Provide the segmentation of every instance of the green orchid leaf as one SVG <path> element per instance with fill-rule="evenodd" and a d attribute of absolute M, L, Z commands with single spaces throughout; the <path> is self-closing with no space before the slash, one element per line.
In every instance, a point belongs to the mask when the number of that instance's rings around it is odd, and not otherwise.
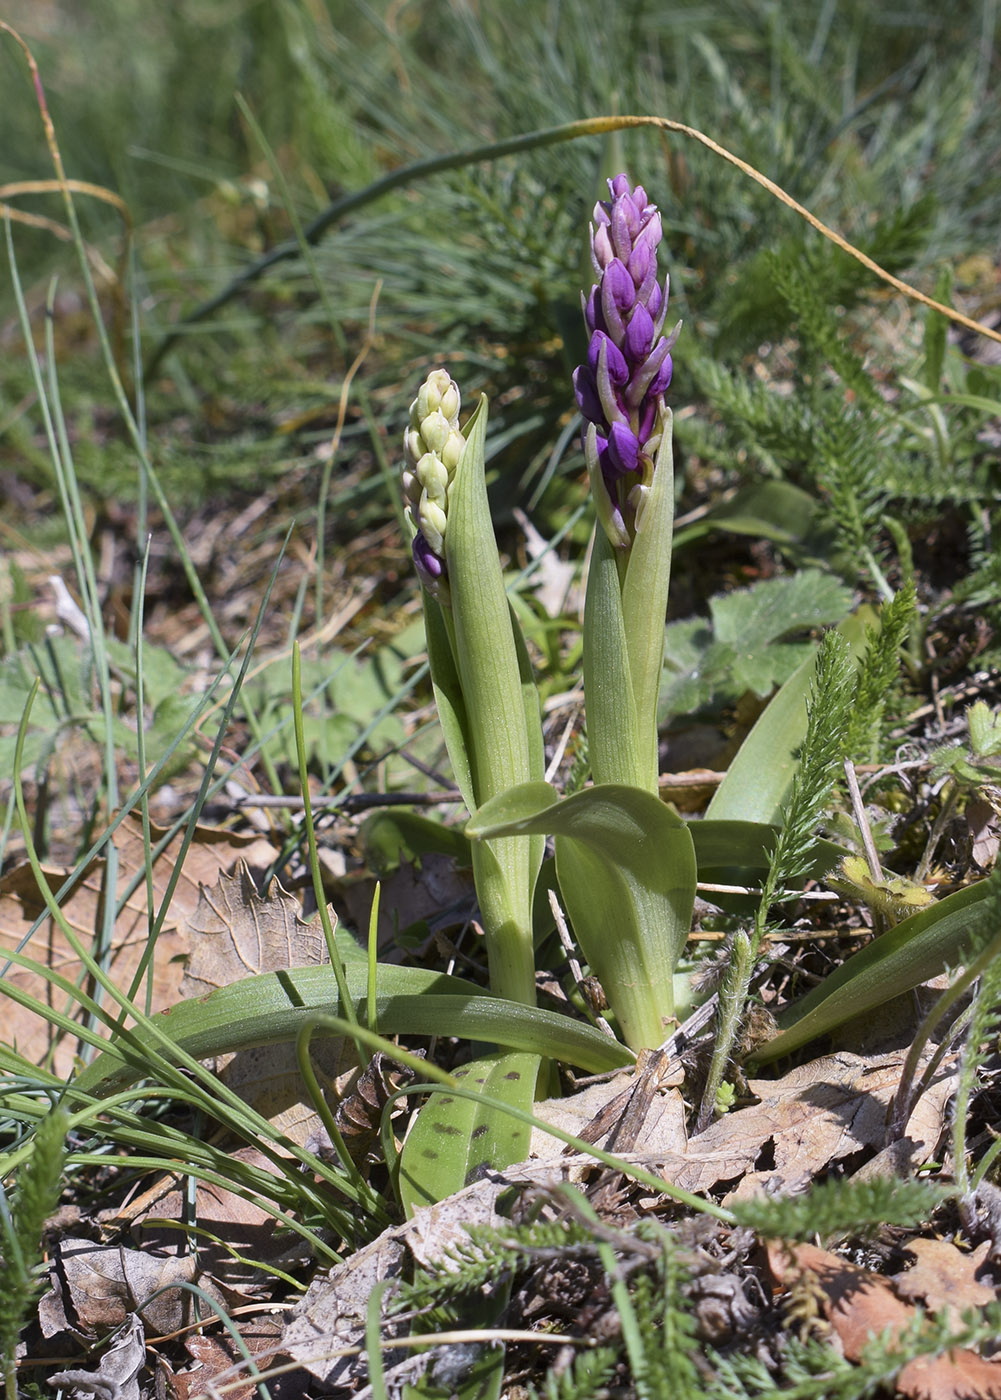
<path fill-rule="evenodd" d="M 742 744 L 707 809 L 706 817 L 711 819 L 774 823 L 781 820 L 798 764 L 798 751 L 806 735 L 807 721 L 806 701 L 813 681 L 816 659 L 815 652 L 804 660 L 772 699 Z M 872 609 L 863 607 L 844 620 L 838 628 L 848 639 L 853 655 L 857 659 L 866 648 L 865 626 L 875 621 Z"/>
<path fill-rule="evenodd" d="M 471 759 L 472 747 L 468 718 L 448 624 L 441 604 L 422 588 L 423 605 L 430 672 L 439 719 L 458 788 L 469 811 L 476 810 L 476 801 Z"/>
<path fill-rule="evenodd" d="M 637 724 L 637 738 L 641 760 L 646 766 L 646 780 L 640 784 L 656 794 L 658 763 L 658 701 L 664 661 L 664 632 L 671 573 L 675 486 L 673 450 L 673 413 L 664 408 L 660 422 L 662 434 L 650 485 L 636 512 L 635 537 L 629 550 L 621 591 L 623 614 Z M 629 776 L 621 772 L 611 775 L 613 781 L 629 782 Z"/>
<path fill-rule="evenodd" d="M 806 703 L 815 671 L 816 652 L 805 659 L 772 699 L 743 742 L 706 811 L 706 818 L 774 824 L 779 820 L 792 786 L 797 764 L 797 751 L 805 738 L 807 719 Z"/>
<path fill-rule="evenodd" d="M 615 784 L 596 785 L 555 804 L 544 785 L 532 784 L 505 794 L 478 811 L 466 834 L 483 838 L 518 832 L 542 832 L 556 836 L 556 866 L 561 894 L 584 955 L 601 983 L 628 1044 L 634 1049 L 660 1044 L 674 1008 L 673 974 L 690 930 L 696 879 L 696 863 L 691 833 L 685 823 L 657 798 L 642 789 Z"/>
<path fill-rule="evenodd" d="M 466 824 L 465 835 L 474 841 L 492 837 L 509 835 L 515 832 L 523 833 L 531 826 L 533 834 L 550 834 L 549 829 L 542 825 L 535 825 L 535 818 L 557 804 L 560 800 L 556 791 L 550 784 L 542 782 L 521 783 L 500 794 L 477 810 Z"/>
<path fill-rule="evenodd" d="M 486 491 L 485 468 L 486 400 L 483 396 L 465 428 L 466 441 L 450 488 L 446 552 L 456 662 L 467 716 L 474 787 L 479 804 L 513 785 L 542 776 L 532 771 L 522 686 L 523 679 Z"/>
<path fill-rule="evenodd" d="M 447 617 L 464 708 L 473 793 L 478 805 L 511 787 L 541 777 L 541 738 L 529 734 L 531 722 L 524 688 L 530 671 L 523 646 L 520 655 L 496 544 L 485 483 L 485 445 L 487 402 L 483 396 L 465 429 L 466 438 L 449 491 L 448 521 L 445 545 L 450 601 Z M 491 986 L 497 993 L 516 1001 L 535 1002 L 535 977 L 531 919 L 533 890 L 544 850 L 539 840 L 519 836 L 473 852 L 474 875 L 487 946 Z"/>
<path fill-rule="evenodd" d="M 221 988 L 205 997 L 186 1000 L 151 1018 L 153 1032 L 138 1027 L 115 1039 L 74 1081 L 74 1088 L 103 1098 L 149 1074 L 144 1047 L 170 1057 L 171 1045 L 199 1060 L 251 1047 L 295 1040 L 304 1021 L 317 1014 L 344 1016 L 332 967 L 317 966 L 252 976 Z M 489 995 L 464 979 L 421 969 L 379 964 L 376 971 L 376 1014 L 380 1033 L 443 1035 L 492 1043 L 574 1064 L 590 1073 L 601 1073 L 633 1062 L 630 1050 L 589 1025 L 560 1014 Z M 355 962 L 346 968 L 349 991 L 360 1019 L 366 1014 L 367 969 Z"/>
<path fill-rule="evenodd" d="M 763 1063 L 787 1054 L 850 1019 L 868 1013 L 894 997 L 972 959 L 997 935 L 1001 881 L 994 876 L 958 891 L 896 925 L 853 956 L 779 1018 L 780 1035 L 755 1052 L 754 1063 Z"/>
<path fill-rule="evenodd" d="M 399 1196 L 409 1218 L 416 1208 L 440 1201 L 478 1179 L 486 1168 L 502 1169 L 527 1157 L 530 1134 L 528 1125 L 474 1099 L 454 1096 L 445 1090 L 435 1091 L 419 1112 L 400 1155 Z M 454 1072 L 454 1078 L 466 1087 L 475 1087 L 490 1097 L 528 1112 L 532 1110 L 541 1058 L 536 1054 L 513 1053 L 476 1059 Z"/>
<path fill-rule="evenodd" d="M 522 628 L 515 609 L 509 600 L 512 631 L 514 637 L 519 669 L 522 699 L 525 718 L 530 780 L 543 783 L 546 761 L 539 693 Z M 531 881 L 536 884 L 545 853 L 545 838 L 539 834 L 530 838 L 529 847 L 529 868 Z"/>

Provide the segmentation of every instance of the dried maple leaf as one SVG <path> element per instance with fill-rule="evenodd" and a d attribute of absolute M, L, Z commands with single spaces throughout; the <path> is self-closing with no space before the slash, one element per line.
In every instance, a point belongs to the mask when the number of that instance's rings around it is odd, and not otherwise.
<path fill-rule="evenodd" d="M 987 1262 L 991 1241 L 985 1241 L 972 1253 L 960 1251 L 956 1245 L 946 1240 L 917 1238 L 907 1246 L 908 1252 L 914 1255 L 917 1261 L 914 1267 L 893 1276 L 895 1291 L 904 1299 L 922 1302 L 934 1313 L 945 1309 L 957 1324 L 961 1312 L 972 1307 L 979 1307 L 996 1300 L 998 1292 L 993 1285 L 978 1278 Z"/>
<path fill-rule="evenodd" d="M 201 881 L 213 881 L 240 858 L 264 864 L 273 857 L 273 847 L 258 837 L 243 837 L 210 828 L 199 828 L 190 846 L 164 922 L 147 980 L 151 988 L 151 1009 L 157 1011 L 177 1001 L 181 983 L 181 964 L 189 945 L 188 920 L 199 902 Z M 72 1070 L 78 1046 L 68 1035 L 60 1036 L 42 1013 L 10 1000 L 4 1006 L 4 1040 L 33 1063 L 45 1063 L 59 1076 Z M 8 872 L 0 881 L 0 960 L 5 950 L 19 948 L 37 918 L 46 912 L 31 866 L 25 863 Z M 128 990 L 149 938 L 145 880 L 140 880 L 116 921 L 105 967 L 119 988 Z M 61 904 L 64 917 L 86 947 L 94 944 L 103 902 L 104 861 L 94 861 Z M 86 986 L 82 965 L 57 924 L 46 917 L 24 950 L 34 961 Z M 130 816 L 121 824 L 114 838 L 119 860 L 118 891 L 123 891 L 144 868 L 144 849 L 141 822 Z M 13 966 L 0 982 L 0 993 L 10 985 L 41 1003 L 77 1017 L 77 1010 L 36 971 Z M 180 832 L 153 863 L 153 902 L 160 904 L 175 866 Z M 57 891 L 70 871 L 50 868 L 44 871 L 50 890 Z M 154 844 L 164 833 L 154 828 Z M 145 1005 L 145 983 L 138 996 Z"/>
<path fill-rule="evenodd" d="M 890 1279 L 863 1269 L 842 1258 L 812 1245 L 789 1245 L 773 1241 L 766 1244 L 769 1267 L 777 1287 L 789 1287 L 804 1279 L 818 1288 L 823 1314 L 838 1336 L 848 1361 L 859 1361 L 866 1346 L 874 1337 L 899 1335 L 911 1327 L 918 1315 L 917 1309 L 899 1299 Z M 896 1378 L 896 1392 L 910 1400 L 1001 1400 L 1001 1363 L 985 1359 L 972 1350 L 958 1349 L 943 1355 L 919 1357 L 903 1365 Z"/>

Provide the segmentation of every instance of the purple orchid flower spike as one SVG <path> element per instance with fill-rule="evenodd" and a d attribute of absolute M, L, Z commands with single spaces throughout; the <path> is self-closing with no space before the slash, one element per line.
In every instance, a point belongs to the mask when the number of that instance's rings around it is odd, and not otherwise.
<path fill-rule="evenodd" d="M 631 545 L 636 518 L 652 479 L 653 465 L 660 442 L 664 394 L 670 383 L 673 368 L 671 351 L 680 329 L 680 322 L 668 336 L 662 334 L 668 307 L 669 278 L 658 282 L 657 251 L 662 235 L 661 217 L 641 186 L 632 187 L 624 174 L 608 181 L 611 200 L 596 203 L 591 234 L 592 261 L 599 280 L 582 303 L 590 338 L 587 361 L 574 372 L 575 399 L 584 420 L 583 444 L 599 518 L 611 543 L 621 549 Z"/>

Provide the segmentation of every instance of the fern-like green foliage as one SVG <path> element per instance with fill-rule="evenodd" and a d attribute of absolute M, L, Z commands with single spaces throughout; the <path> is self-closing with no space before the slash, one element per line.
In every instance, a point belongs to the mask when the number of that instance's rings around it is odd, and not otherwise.
<path fill-rule="evenodd" d="M 957 1179 L 962 1189 L 968 1189 L 969 1173 L 967 1158 L 966 1128 L 970 1102 L 977 1085 L 978 1074 L 988 1056 L 995 1054 L 998 1028 L 1001 1023 L 1001 961 L 996 960 L 983 972 L 972 1006 L 968 1028 L 960 1061 L 959 1080 L 953 1108 L 953 1154 Z"/>
<path fill-rule="evenodd" d="M 875 760 L 878 751 L 881 721 L 885 710 L 887 697 L 891 693 L 899 675 L 899 651 L 906 639 L 916 612 L 916 596 L 914 583 L 910 580 L 883 609 L 878 629 L 867 628 L 867 647 L 859 667 L 853 712 L 848 740 L 848 753 L 864 761 Z"/>
<path fill-rule="evenodd" d="M 518 1272 L 563 1268 L 579 1260 L 606 1274 L 609 1303 L 619 1314 L 620 1329 L 611 1328 L 609 1344 L 581 1354 L 570 1369 L 547 1376 L 537 1394 L 540 1400 L 589 1400 L 603 1394 L 614 1371 L 627 1367 L 636 1396 L 648 1400 L 700 1400 L 704 1377 L 696 1361 L 700 1348 L 689 1297 L 685 1250 L 672 1232 L 655 1221 L 642 1221 L 629 1229 L 610 1232 L 583 1211 L 582 1216 L 469 1229 L 469 1238 L 449 1251 L 450 1269 L 423 1269 L 396 1289 L 389 1312 L 434 1310 L 440 1317 L 464 1310 L 486 1290 L 509 1285 Z"/>
<path fill-rule="evenodd" d="M 67 1110 L 56 1107 L 41 1119 L 36 1130 L 32 1155 L 20 1170 L 16 1191 L 10 1204 L 0 1186 L 0 1347 L 7 1400 L 16 1400 L 16 1346 L 19 1333 L 36 1291 L 38 1267 L 41 1261 L 41 1238 L 45 1222 L 55 1209 L 59 1199 L 69 1119 Z"/>
<path fill-rule="evenodd" d="M 655 1272 L 638 1275 L 631 1296 L 631 1302 L 643 1353 L 642 1375 L 634 1377 L 638 1393 L 650 1397 L 671 1396 L 678 1400 L 698 1400 L 702 1392 L 701 1375 L 694 1359 L 698 1348 L 694 1319 L 685 1298 L 684 1287 L 688 1274 L 681 1262 L 678 1249 L 669 1235 L 663 1232 L 663 1253 Z"/>
<path fill-rule="evenodd" d="M 833 312 L 834 304 L 824 296 L 823 288 L 800 262 L 769 253 L 765 257 L 767 271 L 796 324 L 801 346 L 811 368 L 825 366 L 834 373 L 866 409 L 882 409 L 883 403 L 863 362 L 848 346 L 842 328 Z"/>
<path fill-rule="evenodd" d="M 729 960 L 718 994 L 716 1035 L 697 1121 L 699 1131 L 706 1127 L 718 1109 L 718 1098 L 743 1021 L 753 968 L 767 928 L 770 909 L 783 887 L 793 885 L 807 873 L 818 824 L 829 801 L 832 788 L 848 742 L 855 691 L 853 665 L 848 643 L 839 632 L 832 630 L 825 634 L 818 650 L 814 679 L 807 705 L 808 719 L 807 730 L 783 823 L 775 845 L 751 932 L 744 928 L 737 929 L 731 947 Z"/>
<path fill-rule="evenodd" d="M 801 1195 L 781 1197 L 761 1197 L 732 1203 L 731 1208 L 739 1223 L 753 1229 L 765 1237 L 797 1241 L 848 1233 L 859 1235 L 878 1230 L 885 1225 L 913 1226 L 928 1219 L 931 1213 L 949 1194 L 948 1190 L 931 1181 L 878 1176 L 869 1180 L 841 1179 L 835 1178 L 819 1183 Z"/>
<path fill-rule="evenodd" d="M 596 1242 L 586 1226 L 574 1220 L 561 1219 L 493 1227 L 470 1225 L 467 1237 L 445 1251 L 451 1264 L 448 1270 L 420 1271 L 412 1281 L 402 1283 L 392 1302 L 392 1312 L 425 1309 L 494 1284 L 546 1256 L 567 1258 L 596 1256 Z"/>
<path fill-rule="evenodd" d="M 920 1356 L 940 1356 L 956 1348 L 976 1347 L 996 1337 L 1001 1317 L 1001 1306 L 992 1302 L 979 1313 L 971 1309 L 958 1325 L 944 1308 L 936 1317 L 917 1312 L 911 1325 L 895 1333 L 891 1328 L 869 1340 L 858 1359 L 849 1361 L 822 1337 L 787 1333 L 780 1338 L 778 1360 L 771 1366 L 751 1351 L 734 1351 L 725 1356 L 711 1353 L 705 1358 L 713 1376 L 701 1391 L 706 1400 L 791 1400 L 857 1400 L 894 1391 L 892 1381 L 906 1363 Z"/>
<path fill-rule="evenodd" d="M 810 417 L 801 398 L 781 395 L 757 379 L 742 373 L 731 372 L 715 357 L 702 353 L 697 344 L 686 348 L 686 367 L 693 375 L 700 391 L 720 416 L 734 437 L 734 449 L 755 453 L 771 475 L 780 476 L 784 465 L 800 462 L 809 457 L 812 442 Z"/>
<path fill-rule="evenodd" d="M 825 495 L 832 520 L 843 548 L 849 551 L 858 566 L 872 544 L 873 536 L 887 502 L 886 476 L 883 469 L 886 453 L 870 416 L 864 412 L 837 407 L 831 402 L 831 394 L 818 391 L 813 398 L 818 411 L 814 424 L 814 451 L 811 465 L 815 480 Z"/>
<path fill-rule="evenodd" d="M 979 519 L 968 530 L 969 559 L 971 571 L 957 583 L 952 596 L 952 603 L 982 610 L 986 618 L 997 622 L 1001 617 L 1001 553 L 997 547 L 990 530 L 985 529 Z"/>
<path fill-rule="evenodd" d="M 808 705 L 808 726 L 790 798 L 773 854 L 759 909 L 758 924 L 762 928 L 777 891 L 803 877 L 809 869 L 813 842 L 849 741 L 855 700 L 853 665 L 848 644 L 839 632 L 831 630 L 823 638 L 818 653 L 814 680 Z"/>
<path fill-rule="evenodd" d="M 784 1342 L 781 1363 L 783 1375 L 781 1389 L 774 1373 L 761 1357 L 750 1352 L 736 1352 L 712 1358 L 713 1379 L 704 1390 L 705 1400 L 753 1400 L 792 1396 L 797 1400 L 854 1400 L 870 1393 L 872 1378 L 859 1379 L 857 1367 L 826 1342 L 813 1337 L 802 1340 L 790 1336 Z"/>
<path fill-rule="evenodd" d="M 569 1368 L 558 1373 L 551 1369 L 546 1375 L 541 1389 L 530 1391 L 535 1400 L 604 1400 L 608 1393 L 608 1385 L 619 1359 L 617 1349 L 607 1346 L 601 1346 L 580 1353 Z"/>

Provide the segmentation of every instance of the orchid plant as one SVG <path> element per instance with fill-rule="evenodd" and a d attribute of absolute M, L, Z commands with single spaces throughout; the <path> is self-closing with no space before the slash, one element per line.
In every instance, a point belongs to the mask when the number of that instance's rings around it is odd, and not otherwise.
<path fill-rule="evenodd" d="M 658 798 L 657 716 L 670 571 L 674 494 L 671 411 L 665 402 L 677 329 L 665 336 L 669 284 L 657 277 L 661 218 L 642 188 L 621 175 L 610 182 L 611 199 L 596 204 L 590 242 L 596 281 L 582 304 L 589 337 L 587 361 L 575 372 L 574 387 L 583 422 L 583 442 L 598 522 L 588 578 L 584 623 L 584 676 L 589 754 L 595 785 L 562 801 L 544 779 L 539 709 L 518 624 L 508 605 L 483 481 L 486 402 L 482 399 L 463 440 L 458 429 L 459 389 L 443 369 L 432 372 L 411 408 L 403 483 L 414 531 L 413 555 L 423 589 L 432 677 L 448 748 L 469 813 L 477 887 L 494 990 L 520 1000 L 535 999 L 530 913 L 544 835 L 554 835 L 557 880 L 579 944 L 603 987 L 626 1044 L 635 1050 L 660 1045 L 675 1010 L 674 971 L 689 932 L 697 872 L 689 828 Z"/>
<path fill-rule="evenodd" d="M 849 616 L 782 687 L 746 741 L 703 820 L 689 825 L 658 797 L 658 699 L 663 669 L 675 499 L 671 410 L 665 400 L 679 326 L 666 334 L 669 284 L 657 271 L 662 219 L 644 190 L 619 174 L 594 209 L 590 249 L 596 280 L 581 302 L 589 340 L 586 360 L 573 375 L 596 522 L 583 619 L 583 670 L 591 786 L 562 799 L 543 778 L 538 702 L 518 622 L 507 601 L 485 490 L 485 398 L 461 435 L 458 387 L 444 369 L 432 372 L 411 408 L 404 487 L 413 529 L 413 555 L 423 590 L 431 673 L 448 750 L 471 818 L 467 823 L 494 991 L 514 1000 L 535 1000 L 530 913 L 546 835 L 553 838 L 558 889 L 585 960 L 602 986 L 620 1037 L 634 1053 L 658 1045 L 691 997 L 689 979 L 676 973 L 691 927 L 697 877 L 740 876 L 762 886 L 751 934 L 739 928 L 719 993 L 716 1041 L 700 1122 L 711 1119 L 740 1027 L 755 961 L 782 885 L 829 871 L 843 852 L 814 838 L 848 742 L 854 703 L 869 712 L 864 698 L 881 666 L 894 665 L 906 600 L 891 604 L 879 629 Z M 931 962 L 959 962 L 988 926 L 984 889 L 952 896 L 902 922 L 785 1013 L 777 1039 L 756 1053 L 764 1060 L 878 1003 L 881 989 L 914 987 Z M 856 687 L 854 668 L 862 656 L 862 678 Z"/>

